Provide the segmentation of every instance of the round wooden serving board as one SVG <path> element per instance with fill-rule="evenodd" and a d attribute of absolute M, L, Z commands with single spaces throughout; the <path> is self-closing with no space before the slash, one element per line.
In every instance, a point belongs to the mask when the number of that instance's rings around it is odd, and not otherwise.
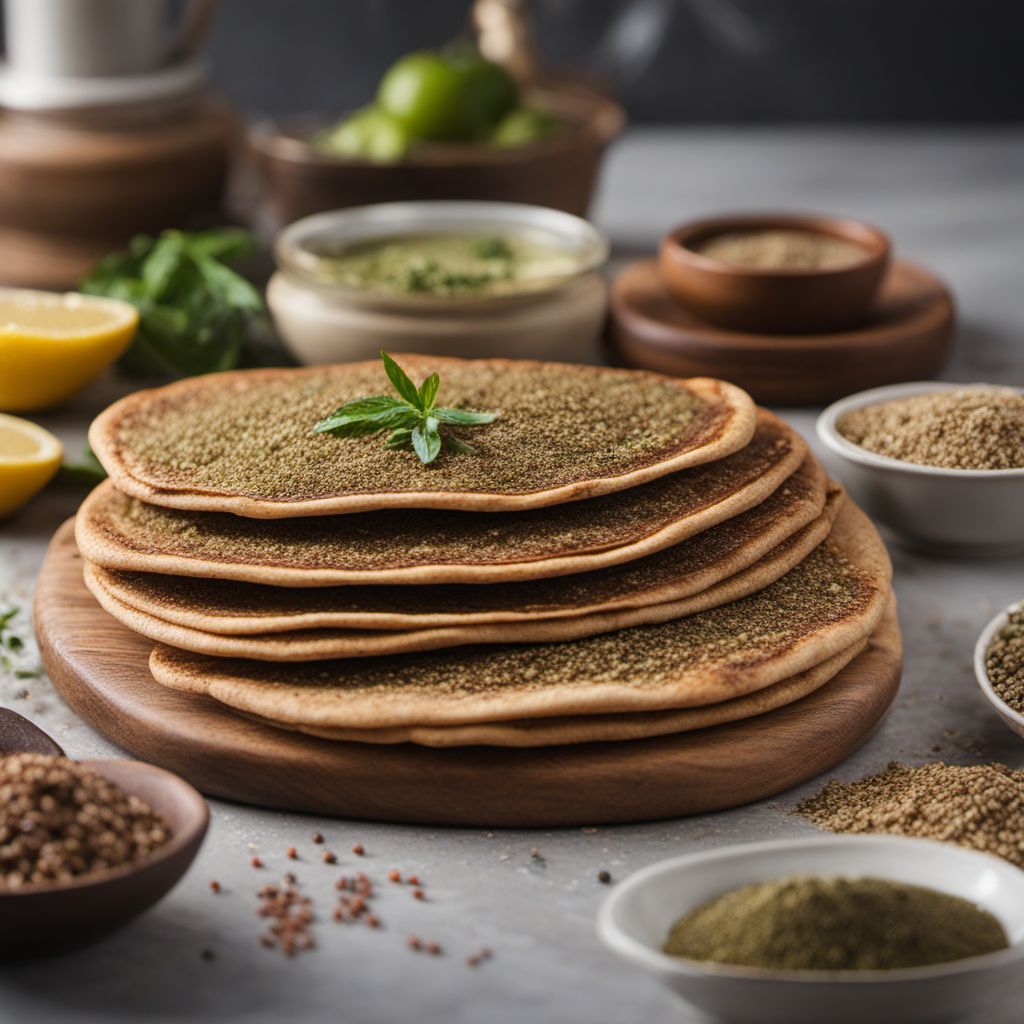
<path fill-rule="evenodd" d="M 712 326 L 698 319 L 674 299 L 662 281 L 656 260 L 643 260 L 629 265 L 616 279 L 611 289 L 609 343 L 616 360 L 626 365 L 682 377 L 707 376 L 726 379 L 746 389 L 759 403 L 773 405 L 822 404 L 861 390 L 904 381 L 932 379 L 948 361 L 953 345 L 954 307 L 946 286 L 922 267 L 903 261 L 894 262 L 866 323 L 858 328 L 825 334 L 787 335 L 745 333 Z"/>
<path fill-rule="evenodd" d="M 389 747 L 325 741 L 249 721 L 209 699 L 165 689 L 153 680 L 147 666 L 152 644 L 126 630 L 98 606 L 85 587 L 71 522 L 56 533 L 39 577 L 34 617 L 44 664 L 57 690 L 89 724 L 137 757 L 178 773 L 207 795 L 276 808 L 374 820 L 490 827 L 549 827 L 649 820 L 720 810 L 777 794 L 832 767 L 865 743 L 890 706 L 898 686 L 902 663 L 899 630 L 876 634 L 870 647 L 831 683 L 794 704 L 745 721 L 681 735 L 648 740 L 521 750 L 480 747 L 440 750 L 406 744 Z"/>

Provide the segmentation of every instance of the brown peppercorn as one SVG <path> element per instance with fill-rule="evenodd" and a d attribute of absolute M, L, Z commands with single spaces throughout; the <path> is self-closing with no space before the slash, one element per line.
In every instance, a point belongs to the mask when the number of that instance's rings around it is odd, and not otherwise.
<path fill-rule="evenodd" d="M 396 869 L 392 869 L 388 875 L 389 880 L 394 883 L 401 883 L 401 876 L 400 872 Z"/>
<path fill-rule="evenodd" d="M 406 940 L 406 944 L 409 949 L 413 951 L 420 951 L 423 947 L 422 941 L 416 935 L 409 935 Z"/>
<path fill-rule="evenodd" d="M 354 855 L 361 856 L 365 855 L 365 849 L 362 843 L 355 843 L 352 848 L 351 851 Z"/>
<path fill-rule="evenodd" d="M 426 897 L 425 892 L 421 889 L 415 889 L 412 893 L 413 898 L 419 901 L 425 901 Z"/>
<path fill-rule="evenodd" d="M 319 832 L 315 832 L 312 837 L 312 842 L 318 845 L 323 844 L 325 840 L 323 835 Z"/>
<path fill-rule="evenodd" d="M 612 880 L 611 874 L 606 870 L 600 870 L 597 875 L 597 880 L 602 884 L 610 884 Z"/>
<path fill-rule="evenodd" d="M 298 852 L 295 846 L 290 846 L 286 852 L 288 858 L 293 860 L 298 859 Z"/>
<path fill-rule="evenodd" d="M 321 857 L 322 861 L 328 864 L 333 864 L 337 862 L 337 857 L 331 850 L 323 850 Z"/>
<path fill-rule="evenodd" d="M 253 856 L 250 860 L 250 865 L 255 869 L 259 869 L 263 867 L 263 862 L 261 858 L 257 856 Z"/>
<path fill-rule="evenodd" d="M 210 891 L 215 894 L 221 893 L 222 889 L 221 884 L 215 880 L 210 880 L 209 885 Z"/>

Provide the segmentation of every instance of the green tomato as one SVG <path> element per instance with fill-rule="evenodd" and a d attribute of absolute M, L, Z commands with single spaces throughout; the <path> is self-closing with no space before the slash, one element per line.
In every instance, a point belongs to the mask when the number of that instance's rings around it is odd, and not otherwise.
<path fill-rule="evenodd" d="M 494 130 L 496 125 L 518 105 L 518 87 L 514 79 L 501 66 L 475 55 L 454 61 L 461 79 L 460 98 L 462 104 L 466 138 L 487 138 Z"/>
<path fill-rule="evenodd" d="M 403 125 L 407 132 L 414 137 L 426 139 L 455 140 L 467 137 L 462 95 L 464 77 L 455 63 L 433 52 L 419 51 L 401 58 L 385 74 L 378 89 L 377 100 L 380 107 Z"/>
<path fill-rule="evenodd" d="M 557 132 L 560 127 L 560 120 L 551 113 L 533 108 L 520 107 L 507 114 L 496 127 L 490 138 L 493 144 L 500 147 L 513 147 L 535 142 L 548 137 Z"/>
<path fill-rule="evenodd" d="M 314 141 L 319 149 L 335 155 L 354 157 L 379 162 L 391 162 L 399 160 L 405 155 L 411 142 L 409 133 L 399 121 L 383 110 L 371 106 L 360 109 L 339 124 L 320 133 Z"/>

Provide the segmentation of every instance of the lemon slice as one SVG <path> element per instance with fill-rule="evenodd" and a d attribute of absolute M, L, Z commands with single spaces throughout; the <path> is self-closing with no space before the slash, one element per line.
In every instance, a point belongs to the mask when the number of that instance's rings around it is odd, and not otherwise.
<path fill-rule="evenodd" d="M 0 413 L 0 518 L 10 515 L 36 494 L 53 478 L 61 464 L 63 451 L 60 441 L 48 431 L 26 420 Z"/>
<path fill-rule="evenodd" d="M 17 411 L 43 409 L 65 401 L 93 380 L 126 349 L 133 339 L 138 323 L 138 315 L 133 306 L 119 300 L 69 293 L 63 295 L 25 289 L 0 288 L 0 410 Z"/>

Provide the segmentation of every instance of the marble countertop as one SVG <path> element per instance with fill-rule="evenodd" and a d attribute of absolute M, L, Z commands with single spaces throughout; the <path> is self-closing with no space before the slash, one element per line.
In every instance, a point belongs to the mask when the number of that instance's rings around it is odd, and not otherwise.
<path fill-rule="evenodd" d="M 625 827 L 532 831 L 399 827 L 287 815 L 214 801 L 212 830 L 194 867 L 169 898 L 120 933 L 73 956 L 0 968 L 0 1020 L 26 1024 L 105 1024 L 142 1020 L 382 1024 L 402 1020 L 442 1024 L 535 1020 L 550 1024 L 591 1024 L 596 1021 L 695 1022 L 700 1018 L 655 983 L 607 954 L 594 936 L 594 914 L 607 889 L 596 877 L 604 869 L 617 879 L 668 855 L 745 841 L 809 833 L 810 827 L 790 813 L 799 799 L 820 787 L 819 780 L 760 804 L 699 818 Z M 888 228 L 899 252 L 936 270 L 955 291 L 960 319 L 956 356 L 947 378 L 1024 384 L 1024 195 L 1024 133 L 980 131 L 672 130 L 633 131 L 611 152 L 595 219 L 610 232 L 620 254 L 649 252 L 666 225 L 708 212 L 733 208 L 809 208 L 863 217 Z M 1024 594 L 1024 558 L 972 562 L 917 554 L 891 544 L 906 651 L 905 678 L 895 706 L 875 738 L 829 776 L 855 779 L 895 760 L 997 760 L 1024 766 L 1024 747 L 986 706 L 973 680 L 971 654 L 976 635 L 993 613 Z M 339 869 L 364 870 L 383 883 L 378 905 L 386 926 L 378 931 L 324 921 L 316 927 L 319 949 L 291 960 L 259 946 L 255 888 L 291 868 L 326 913 Z M 30 607 L 34 579 L 50 535 L 74 510 L 79 494 L 53 488 L 21 515 L 0 527 L 0 602 Z M 66 707 L 44 679 L 0 678 L 0 701 L 38 721 L 75 757 L 119 754 Z M 122 389 L 108 380 L 42 422 L 62 436 L 71 455 L 81 449 L 88 420 Z M 383 880 L 391 867 L 420 875 L 430 896 L 423 904 Z M 443 943 L 442 958 L 408 952 L 403 944 L 409 932 Z M 340 858 L 340 868 L 321 864 L 310 836 L 319 829 Z M 814 410 L 782 411 L 813 442 Z M 471 970 L 463 960 L 482 946 L 493 947 L 495 959 Z M 968 1024 L 1008 1024 L 1019 1019 L 1019 1007 L 998 1014 Z M 268 864 L 260 875 L 248 865 L 255 852 Z M 290 863 L 284 851 L 294 843 L 303 859 Z M 347 852 L 358 841 L 368 854 L 358 859 Z M 219 881 L 224 891 L 213 896 L 209 881 Z"/>

